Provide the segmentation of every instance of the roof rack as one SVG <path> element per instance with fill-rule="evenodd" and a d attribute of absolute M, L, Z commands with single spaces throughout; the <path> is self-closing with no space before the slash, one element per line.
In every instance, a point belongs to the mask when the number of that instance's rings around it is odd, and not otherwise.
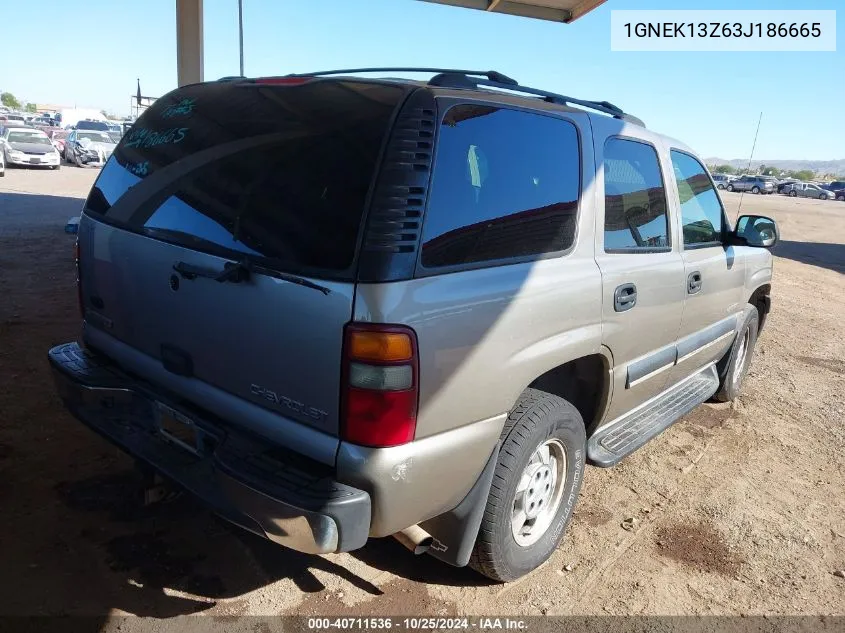
<path fill-rule="evenodd" d="M 545 101 L 565 106 L 570 105 L 577 105 L 607 114 L 619 119 L 644 127 L 644 122 L 640 119 L 625 112 L 617 106 L 607 101 L 596 101 L 580 99 L 526 86 L 522 86 L 515 82 L 511 84 L 506 84 L 489 78 L 485 79 L 475 79 L 455 71 L 447 71 L 434 77 L 429 81 L 429 85 L 460 88 L 477 88 L 481 86 L 485 86 L 542 97 Z"/>
<path fill-rule="evenodd" d="M 437 73 L 428 81 L 429 85 L 446 87 L 476 89 L 483 86 L 542 97 L 545 101 L 565 106 L 576 105 L 594 110 L 646 128 L 642 120 L 625 112 L 617 106 L 607 101 L 594 101 L 575 98 L 543 90 L 520 85 L 516 80 L 494 70 L 484 71 L 432 68 L 408 67 L 374 67 L 365 68 L 333 70 L 285 75 L 290 78 L 302 78 L 334 75 L 379 72 L 406 72 Z"/>
<path fill-rule="evenodd" d="M 507 85 L 518 85 L 517 81 L 503 74 L 493 70 L 485 71 L 462 70 L 437 68 L 403 67 L 374 67 L 372 68 L 365 68 L 347 69 L 323 71 L 286 75 L 286 77 L 311 77 L 344 74 L 355 74 L 375 72 L 409 72 L 432 73 L 466 76 L 473 76 L 486 77 L 488 80 Z"/>

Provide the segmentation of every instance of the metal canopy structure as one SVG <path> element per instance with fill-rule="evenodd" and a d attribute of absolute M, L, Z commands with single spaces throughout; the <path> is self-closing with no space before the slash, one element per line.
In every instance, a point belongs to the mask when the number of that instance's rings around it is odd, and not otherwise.
<path fill-rule="evenodd" d="M 605 0 L 423 0 L 440 4 L 558 22 L 570 23 L 605 2 Z M 203 81 L 203 0 L 176 0 L 177 50 L 177 70 L 179 86 Z"/>
<path fill-rule="evenodd" d="M 568 23 L 572 22 L 605 2 L 605 0 L 424 0 L 424 1 L 453 6 L 536 19 Z"/>

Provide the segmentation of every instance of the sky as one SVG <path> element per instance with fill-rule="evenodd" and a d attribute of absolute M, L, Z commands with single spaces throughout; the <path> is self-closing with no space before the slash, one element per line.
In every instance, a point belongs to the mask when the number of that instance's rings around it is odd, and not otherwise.
<path fill-rule="evenodd" d="M 845 7 L 840 0 L 805 0 L 799 3 L 776 0 L 685 0 L 684 9 L 838 9 L 837 52 L 614 52 L 610 50 L 610 12 L 614 9 L 674 9 L 680 4 L 671 0 L 611 0 L 570 25 L 444 6 L 416 0 L 243 0 L 245 75 L 254 76 L 371 66 L 424 66 L 498 70 L 528 85 L 583 98 L 611 101 L 645 121 L 649 128 L 684 141 L 704 157 L 748 158 L 759 116 L 763 113 L 754 159 L 845 159 Z M 112 0 L 40 0 L 37 16 L 27 11 L 0 11 L 0 32 L 4 53 L 0 73 L 0 91 L 11 91 L 21 100 L 103 109 L 126 115 L 139 77 L 143 95 L 160 96 L 177 86 L 175 0 L 116 1 Z M 239 73 L 237 0 L 205 0 L 205 80 Z"/>

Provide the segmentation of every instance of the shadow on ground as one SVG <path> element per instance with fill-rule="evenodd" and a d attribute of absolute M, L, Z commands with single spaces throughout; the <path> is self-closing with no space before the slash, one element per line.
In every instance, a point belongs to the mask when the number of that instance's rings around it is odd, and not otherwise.
<path fill-rule="evenodd" d="M 780 241 L 772 251 L 774 255 L 807 264 L 825 268 L 845 274 L 845 245 L 841 244 L 810 242 Z"/>

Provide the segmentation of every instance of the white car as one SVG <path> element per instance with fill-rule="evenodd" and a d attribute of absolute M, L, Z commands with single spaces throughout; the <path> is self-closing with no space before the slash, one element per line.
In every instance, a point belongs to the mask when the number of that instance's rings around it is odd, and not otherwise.
<path fill-rule="evenodd" d="M 114 140 L 106 131 L 92 130 L 73 130 L 65 141 L 65 160 L 80 167 L 90 165 L 103 166 L 117 146 Z"/>
<path fill-rule="evenodd" d="M 0 148 L 5 172 L 5 165 L 31 166 L 46 166 L 54 170 L 60 168 L 60 156 L 47 135 L 42 131 L 34 128 L 26 127 L 5 127 L 0 130 Z"/>

